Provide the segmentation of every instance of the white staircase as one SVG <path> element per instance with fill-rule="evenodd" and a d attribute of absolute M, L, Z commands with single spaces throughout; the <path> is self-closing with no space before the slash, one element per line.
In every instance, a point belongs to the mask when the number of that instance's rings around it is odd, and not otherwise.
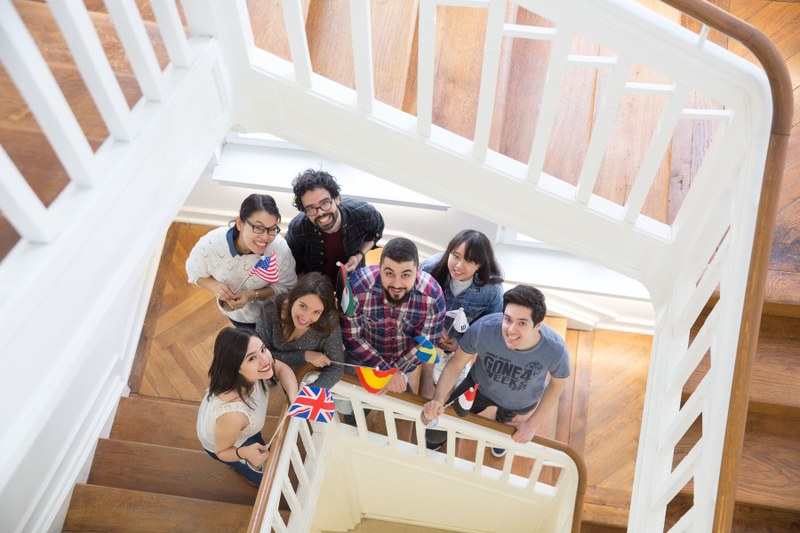
<path fill-rule="evenodd" d="M 249 131 L 265 131 L 519 231 L 638 280 L 648 288 L 656 313 L 656 327 L 629 528 L 635 532 L 663 528 L 666 505 L 687 483 L 694 483 L 694 504 L 673 530 L 711 531 L 737 351 L 747 357 L 749 337 L 739 337 L 746 297 L 760 305 L 757 288 L 763 277 L 748 281 L 761 184 L 771 131 L 772 101 L 765 73 L 708 41 L 705 25 L 698 35 L 667 21 L 636 3 L 620 0 L 521 0 L 516 3 L 551 20 L 553 28 L 504 25 L 505 1 L 420 1 L 417 117 L 374 100 L 368 1 L 350 0 L 356 91 L 312 73 L 299 2 L 284 0 L 283 11 L 293 59 L 290 63 L 255 47 L 244 1 L 187 0 L 181 3 L 190 36 L 184 35 L 175 1 L 152 0 L 171 63 L 163 72 L 153 62 L 137 11 L 125 0 L 107 1 L 145 97 L 130 111 L 119 103 L 119 88 L 108 75 L 108 62 L 92 36 L 83 4 L 50 2 L 85 78 L 96 79 L 93 95 L 112 136 L 94 155 L 10 0 L 0 1 L 0 52 L 4 64 L 74 181 L 48 209 L 40 203 L 5 153 L 0 151 L 0 207 L 23 238 L 0 265 L 0 344 L 3 348 L 0 389 L 10 401 L 1 402 L 0 527 L 13 532 L 58 527 L 58 515 L 124 388 L 149 291 L 148 266 L 156 245 L 224 134 L 232 126 Z M 475 140 L 465 139 L 432 124 L 435 16 L 438 3 L 488 9 L 485 52 Z M 522 163 L 487 149 L 501 37 L 552 41 L 540 113 L 528 162 Z M 541 170 L 565 69 L 600 65 L 611 73 L 577 184 L 573 185 Z M 606 148 L 613 139 L 613 124 L 623 97 L 662 94 L 668 100 L 635 174 L 637 178 L 624 203 L 617 204 L 592 194 Z M 678 120 L 714 120 L 714 141 L 674 222 L 668 224 L 643 216 L 641 209 Z M 673 470 L 675 445 L 699 415 L 703 421 L 702 438 Z M 613 55 L 588 57 L 570 54 L 571 36 L 578 34 L 603 44 Z M 712 367 L 684 406 L 679 405 L 683 383 L 705 357 Z M 670 80 L 663 83 L 631 83 L 627 74 L 638 63 Z M 690 329 L 716 290 L 720 296 L 699 334 L 690 341 Z M 686 107 L 691 90 L 718 104 L 705 110 Z M 556 524 L 565 528 L 570 519 L 559 509 Z M 759 318 L 742 328 L 746 336 Z"/>

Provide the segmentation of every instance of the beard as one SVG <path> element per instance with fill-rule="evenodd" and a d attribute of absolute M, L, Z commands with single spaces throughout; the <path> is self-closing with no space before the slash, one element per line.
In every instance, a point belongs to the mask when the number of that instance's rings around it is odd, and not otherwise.
<path fill-rule="evenodd" d="M 339 214 L 338 209 L 334 209 L 329 213 L 325 213 L 317 217 L 314 221 L 314 225 L 318 227 L 321 231 L 326 232 L 332 230 L 335 226 L 337 222 Z M 320 224 L 320 219 L 328 215 L 332 216 L 327 223 Z"/>
<path fill-rule="evenodd" d="M 383 292 L 386 299 L 390 304 L 395 306 L 399 305 L 403 303 L 410 298 L 411 294 L 411 290 L 406 290 L 404 294 L 399 298 L 394 298 L 386 288 L 383 288 Z"/>

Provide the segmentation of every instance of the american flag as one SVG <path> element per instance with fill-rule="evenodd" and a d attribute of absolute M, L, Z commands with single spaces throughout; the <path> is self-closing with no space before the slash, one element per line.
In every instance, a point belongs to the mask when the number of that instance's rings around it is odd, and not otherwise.
<path fill-rule="evenodd" d="M 275 252 L 273 251 L 269 257 L 262 256 L 253 266 L 247 276 L 256 276 L 268 283 L 273 284 L 278 282 L 278 267 Z"/>
<path fill-rule="evenodd" d="M 329 389 L 304 385 L 298 393 L 287 414 L 294 417 L 303 418 L 320 422 L 330 422 L 334 414 L 334 405 L 332 393 Z"/>

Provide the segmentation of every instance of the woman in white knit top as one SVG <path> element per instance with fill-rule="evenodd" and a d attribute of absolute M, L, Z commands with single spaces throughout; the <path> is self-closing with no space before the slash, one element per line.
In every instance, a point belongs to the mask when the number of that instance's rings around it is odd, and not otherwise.
<path fill-rule="evenodd" d="M 284 294 L 296 284 L 295 262 L 287 243 L 280 235 L 280 214 L 273 198 L 269 195 L 251 194 L 241 204 L 239 215 L 230 228 L 216 228 L 200 239 L 191 251 L 186 263 L 188 281 L 214 293 L 219 307 L 235 326 L 254 329 L 263 301 L 270 299 L 277 294 Z M 262 256 L 273 257 L 277 267 L 277 281 L 270 283 L 256 275 L 248 275 L 252 268 Z"/>
<path fill-rule="evenodd" d="M 197 435 L 204 448 L 211 457 L 226 464 L 243 475 L 254 484 L 259 484 L 262 476 L 260 469 L 268 457 L 268 450 L 261 432 L 265 421 L 268 399 L 267 380 L 277 377 L 290 399 L 296 397 L 298 386 L 294 373 L 286 364 L 275 360 L 260 338 L 250 331 L 228 327 L 220 331 L 215 341 L 213 361 L 209 370 L 210 384 L 199 409 L 197 423 Z"/>

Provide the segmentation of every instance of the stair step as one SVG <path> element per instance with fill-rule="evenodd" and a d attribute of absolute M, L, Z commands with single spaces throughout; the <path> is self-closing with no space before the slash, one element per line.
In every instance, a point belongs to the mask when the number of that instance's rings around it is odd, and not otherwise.
<path fill-rule="evenodd" d="M 196 422 L 199 403 L 140 396 L 129 396 L 121 399 L 110 435 L 111 439 L 145 443 L 194 450 L 203 450 L 196 436 Z"/>
<path fill-rule="evenodd" d="M 751 411 L 748 415 L 744 438 L 742 455 L 739 462 L 738 469 L 736 500 L 738 505 L 747 506 L 752 509 L 768 509 L 791 513 L 800 513 L 800 416 Z M 673 467 L 683 459 L 700 436 L 701 432 L 700 424 L 696 422 L 676 448 L 676 456 L 673 462 Z M 692 494 L 692 485 L 681 491 L 685 494 Z"/>
<path fill-rule="evenodd" d="M 252 510 L 251 506 L 231 504 L 211 501 L 86 484 L 77 484 L 73 492 L 63 531 L 145 532 L 154 533 L 164 533 L 204 531 L 246 531 Z"/>
<path fill-rule="evenodd" d="M 196 436 L 196 422 L 199 403 L 137 395 L 121 398 L 110 435 L 111 439 L 173 447 L 197 451 L 202 451 L 202 447 Z M 262 433 L 267 440 L 275 431 L 279 418 L 268 414 Z M 152 426 L 157 420 L 157 427 Z M 278 394 L 270 394 L 271 398 Z"/>
<path fill-rule="evenodd" d="M 750 384 L 750 411 L 784 412 L 791 416 L 800 416 L 800 349 L 800 318 L 765 315 L 762 318 L 757 351 Z M 689 379 L 684 389 L 684 396 L 694 391 L 708 369 L 709 363 L 707 357 Z"/>
<path fill-rule="evenodd" d="M 282 0 L 247 0 L 247 7 L 256 47 L 265 50 L 286 60 L 291 62 L 291 54 L 288 43 L 288 39 L 282 5 Z M 302 0 L 302 6 L 304 21 L 307 21 L 310 0 Z"/>
<path fill-rule="evenodd" d="M 88 483 L 98 485 L 163 494 L 252 506 L 258 489 L 252 486 L 238 473 L 213 459 L 204 451 L 109 439 L 100 439 L 94 457 Z"/>

